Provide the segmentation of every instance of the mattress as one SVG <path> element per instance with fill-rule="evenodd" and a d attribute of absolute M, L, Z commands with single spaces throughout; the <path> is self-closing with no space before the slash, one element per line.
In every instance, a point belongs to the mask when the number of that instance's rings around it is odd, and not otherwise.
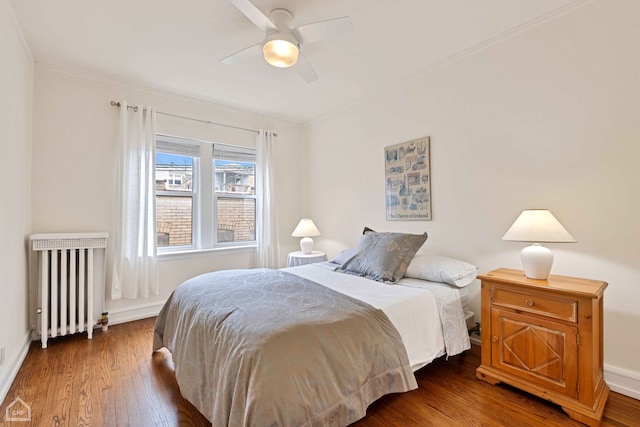
<path fill-rule="evenodd" d="M 396 284 L 391 285 L 352 275 L 333 271 L 329 263 L 316 263 L 302 266 L 286 268 L 284 270 L 305 278 L 362 301 L 384 312 L 399 332 L 406 349 L 411 367 L 414 371 L 445 354 L 453 355 L 470 348 L 469 339 L 459 289 L 446 284 L 415 279 L 403 279 Z M 446 322 L 441 321 L 442 316 L 449 316 Z M 451 304 L 445 310 L 442 304 Z"/>

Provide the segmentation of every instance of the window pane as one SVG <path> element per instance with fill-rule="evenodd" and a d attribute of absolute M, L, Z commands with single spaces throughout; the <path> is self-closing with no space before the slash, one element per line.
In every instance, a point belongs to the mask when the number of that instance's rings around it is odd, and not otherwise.
<path fill-rule="evenodd" d="M 215 179 L 215 193 L 230 193 L 255 194 L 255 163 L 224 160 L 214 159 Z"/>
<path fill-rule="evenodd" d="M 157 152 L 156 157 L 156 213 L 157 243 L 158 247 L 192 245 L 193 241 L 193 190 L 192 185 L 193 157 Z"/>
<path fill-rule="evenodd" d="M 165 195 L 156 195 L 156 213 L 157 243 L 158 247 L 171 246 L 183 246 L 192 244 L 192 223 L 193 201 L 192 197 L 169 196 Z"/>
<path fill-rule="evenodd" d="M 158 152 L 156 155 L 156 191 L 163 191 L 192 192 L 192 180 L 193 158 L 185 156 Z"/>
<path fill-rule="evenodd" d="M 217 243 L 247 241 L 255 241 L 255 199 L 251 198 L 221 197 L 217 197 L 217 216 L 218 220 L 217 227 Z"/>

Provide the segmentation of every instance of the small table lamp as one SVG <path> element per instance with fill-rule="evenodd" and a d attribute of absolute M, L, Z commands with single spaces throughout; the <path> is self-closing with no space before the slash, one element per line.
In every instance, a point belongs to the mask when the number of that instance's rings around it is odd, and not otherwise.
<path fill-rule="evenodd" d="M 539 209 L 524 210 L 502 238 L 502 240 L 532 242 L 532 245 L 524 248 L 521 253 L 521 260 L 526 277 L 533 279 L 541 279 L 546 280 L 550 273 L 553 261 L 553 254 L 549 249 L 541 245 L 540 242 L 555 242 L 560 243 L 577 242 L 552 214 L 549 210 Z"/>
<path fill-rule="evenodd" d="M 319 236 L 321 234 L 316 226 L 311 219 L 307 218 L 302 218 L 291 235 L 293 237 L 303 237 L 300 241 L 300 245 L 301 249 L 304 254 L 310 254 L 313 249 L 313 240 L 311 237 Z"/>

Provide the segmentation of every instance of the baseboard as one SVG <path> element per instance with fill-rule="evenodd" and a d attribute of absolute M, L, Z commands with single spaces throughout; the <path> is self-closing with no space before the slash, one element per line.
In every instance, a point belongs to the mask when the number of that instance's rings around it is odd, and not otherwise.
<path fill-rule="evenodd" d="M 22 343 L 21 348 L 16 357 L 8 361 L 6 366 L 0 373 L 0 404 L 4 401 L 10 388 L 14 381 L 21 366 L 26 358 L 31 342 L 31 334 L 27 333 Z"/>
<path fill-rule="evenodd" d="M 612 391 L 640 400 L 640 374 L 636 372 L 631 371 L 607 364 L 604 364 L 604 375 L 606 383 L 607 383 Z"/>
<path fill-rule="evenodd" d="M 135 306 L 128 308 L 108 312 L 109 323 L 110 325 L 124 323 L 157 316 L 165 303 L 161 302 L 159 303 L 153 303 Z"/>

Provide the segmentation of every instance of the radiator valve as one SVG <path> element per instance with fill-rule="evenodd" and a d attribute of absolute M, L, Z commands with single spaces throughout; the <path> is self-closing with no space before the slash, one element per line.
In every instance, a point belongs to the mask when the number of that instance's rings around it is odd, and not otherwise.
<path fill-rule="evenodd" d="M 101 325 L 102 331 L 103 332 L 108 332 L 108 312 L 103 312 L 100 319 L 97 323 Z"/>

